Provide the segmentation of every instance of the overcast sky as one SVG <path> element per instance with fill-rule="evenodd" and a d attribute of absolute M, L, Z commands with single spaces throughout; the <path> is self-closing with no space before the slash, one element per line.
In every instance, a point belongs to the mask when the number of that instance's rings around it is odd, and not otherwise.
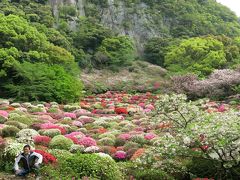
<path fill-rule="evenodd" d="M 219 2 L 224 5 L 229 7 L 230 9 L 236 13 L 239 18 L 240 16 L 240 0 L 217 0 L 215 1 Z"/>

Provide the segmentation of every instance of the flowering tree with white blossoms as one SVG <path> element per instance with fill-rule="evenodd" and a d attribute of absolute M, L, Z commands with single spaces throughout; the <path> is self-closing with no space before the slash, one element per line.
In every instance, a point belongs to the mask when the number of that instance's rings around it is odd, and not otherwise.
<path fill-rule="evenodd" d="M 159 168 L 170 173 L 176 173 L 181 171 L 186 173 L 188 169 L 184 168 L 186 160 L 197 158 L 208 160 L 212 162 L 218 162 L 212 164 L 216 170 L 215 178 L 220 179 L 225 179 L 229 178 L 234 179 L 240 175 L 239 170 L 235 170 L 240 167 L 240 117 L 237 111 L 232 110 L 225 112 L 207 113 L 201 110 L 201 108 L 195 105 L 194 102 L 187 102 L 187 99 L 185 95 L 165 95 L 160 97 L 160 99 L 156 104 L 156 116 L 153 118 L 158 118 L 165 122 L 168 121 L 172 123 L 172 126 L 168 133 L 166 133 L 158 138 L 153 140 L 154 147 L 150 148 L 148 152 L 136 161 L 144 163 L 147 160 L 151 164 L 152 168 Z"/>

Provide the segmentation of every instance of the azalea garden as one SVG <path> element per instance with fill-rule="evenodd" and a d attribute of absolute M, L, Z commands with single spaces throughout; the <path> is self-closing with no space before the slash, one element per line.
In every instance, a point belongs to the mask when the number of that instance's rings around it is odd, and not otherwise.
<path fill-rule="evenodd" d="M 40 172 L 45 179 L 52 179 L 58 177 L 62 179 L 77 179 L 81 178 L 98 179 L 199 179 L 237 179 L 240 175 L 240 116 L 239 112 L 240 106 L 234 101 L 228 103 L 211 101 L 207 99 L 202 99 L 195 101 L 189 101 L 185 95 L 181 94 L 163 95 L 153 94 L 149 92 L 131 95 L 124 92 L 109 91 L 104 94 L 84 97 L 79 103 L 63 105 L 55 102 L 21 103 L 13 103 L 8 100 L 1 99 L 0 104 L 0 169 L 5 172 L 11 172 L 15 156 L 20 152 L 25 144 L 30 144 L 35 151 L 43 155 L 43 165 Z"/>
<path fill-rule="evenodd" d="M 14 159 L 22 150 L 24 145 L 29 144 L 33 151 L 43 154 L 43 163 L 40 168 L 40 179 L 51 179 L 131 180 L 209 180 L 239 180 L 240 173 L 240 19 L 229 9 L 213 0 L 75 0 L 68 1 L 48 0 L 0 0 L 0 180 L 16 180 L 13 170 Z"/>

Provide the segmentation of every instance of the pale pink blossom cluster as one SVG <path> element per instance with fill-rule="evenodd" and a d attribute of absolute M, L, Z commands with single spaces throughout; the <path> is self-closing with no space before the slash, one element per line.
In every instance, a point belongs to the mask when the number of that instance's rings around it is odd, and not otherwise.
<path fill-rule="evenodd" d="M 73 120 L 72 125 L 79 127 L 82 127 L 83 126 L 82 122 L 78 121 L 74 121 Z"/>
<path fill-rule="evenodd" d="M 72 119 L 76 119 L 77 118 L 75 113 L 65 112 L 64 115 L 64 117 L 70 117 Z"/>
<path fill-rule="evenodd" d="M 232 95 L 232 87 L 235 85 L 239 85 L 240 83 L 240 71 L 238 70 L 223 69 L 221 70 L 216 70 L 206 79 L 202 80 L 198 80 L 197 76 L 195 75 L 190 74 L 182 76 L 176 76 L 172 78 L 174 84 L 173 89 L 179 93 L 183 93 L 188 94 L 192 96 L 203 97 L 205 96 L 210 97 L 216 97 L 227 96 Z"/>
<path fill-rule="evenodd" d="M 40 127 L 42 129 L 59 129 L 61 132 L 61 134 L 66 134 L 66 132 L 65 128 L 64 128 L 52 123 L 43 123 L 45 124 L 41 124 Z"/>
<path fill-rule="evenodd" d="M 3 110 L 0 110 L 0 116 L 7 118 L 8 116 L 8 112 Z"/>
<path fill-rule="evenodd" d="M 126 133 L 122 134 L 121 134 L 117 137 L 120 139 L 127 140 L 131 139 L 132 136 L 130 134 Z"/>
<path fill-rule="evenodd" d="M 80 140 L 86 136 L 81 132 L 73 132 L 69 134 L 64 135 L 66 136 L 65 137 L 70 139 L 76 144 L 80 144 Z"/>
<path fill-rule="evenodd" d="M 95 146 L 98 144 L 96 142 L 93 138 L 89 137 L 84 137 L 80 139 L 78 143 L 79 144 L 84 146 L 85 147 Z"/>

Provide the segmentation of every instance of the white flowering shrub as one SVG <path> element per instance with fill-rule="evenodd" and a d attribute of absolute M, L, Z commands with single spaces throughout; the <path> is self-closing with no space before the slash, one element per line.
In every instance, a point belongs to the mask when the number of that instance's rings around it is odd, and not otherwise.
<path fill-rule="evenodd" d="M 200 109 L 200 108 L 190 101 L 191 102 L 186 102 L 187 98 L 187 96 L 182 94 L 178 95 L 177 94 L 173 94 L 171 95 L 167 95 L 161 96 L 157 102 L 156 103 L 156 113 L 155 115 L 157 119 L 162 119 L 160 120 L 170 122 L 172 123 L 174 128 L 178 129 L 179 128 L 185 128 L 191 123 L 197 121 L 201 121 L 202 115 L 204 114 Z"/>
<path fill-rule="evenodd" d="M 23 129 L 19 131 L 16 136 L 17 138 L 17 142 L 21 143 L 34 145 L 34 141 L 33 138 L 38 135 L 40 134 L 35 130 L 33 129 Z"/>
<path fill-rule="evenodd" d="M 160 99 L 156 104 L 156 113 L 154 118 L 158 118 L 164 121 L 169 121 L 172 125 L 169 132 L 152 140 L 153 146 L 145 154 L 145 155 L 136 160 L 136 163 L 149 166 L 152 168 L 158 168 L 170 173 L 181 173 L 183 174 L 187 172 L 187 165 L 189 161 L 195 158 L 209 160 L 217 171 L 214 178 L 219 179 L 235 178 L 240 176 L 240 131 L 240 117 L 237 111 L 231 110 L 224 112 L 207 113 L 202 111 L 198 106 L 192 104 L 192 102 L 187 102 L 186 96 L 182 95 L 166 95 L 160 97 Z"/>

